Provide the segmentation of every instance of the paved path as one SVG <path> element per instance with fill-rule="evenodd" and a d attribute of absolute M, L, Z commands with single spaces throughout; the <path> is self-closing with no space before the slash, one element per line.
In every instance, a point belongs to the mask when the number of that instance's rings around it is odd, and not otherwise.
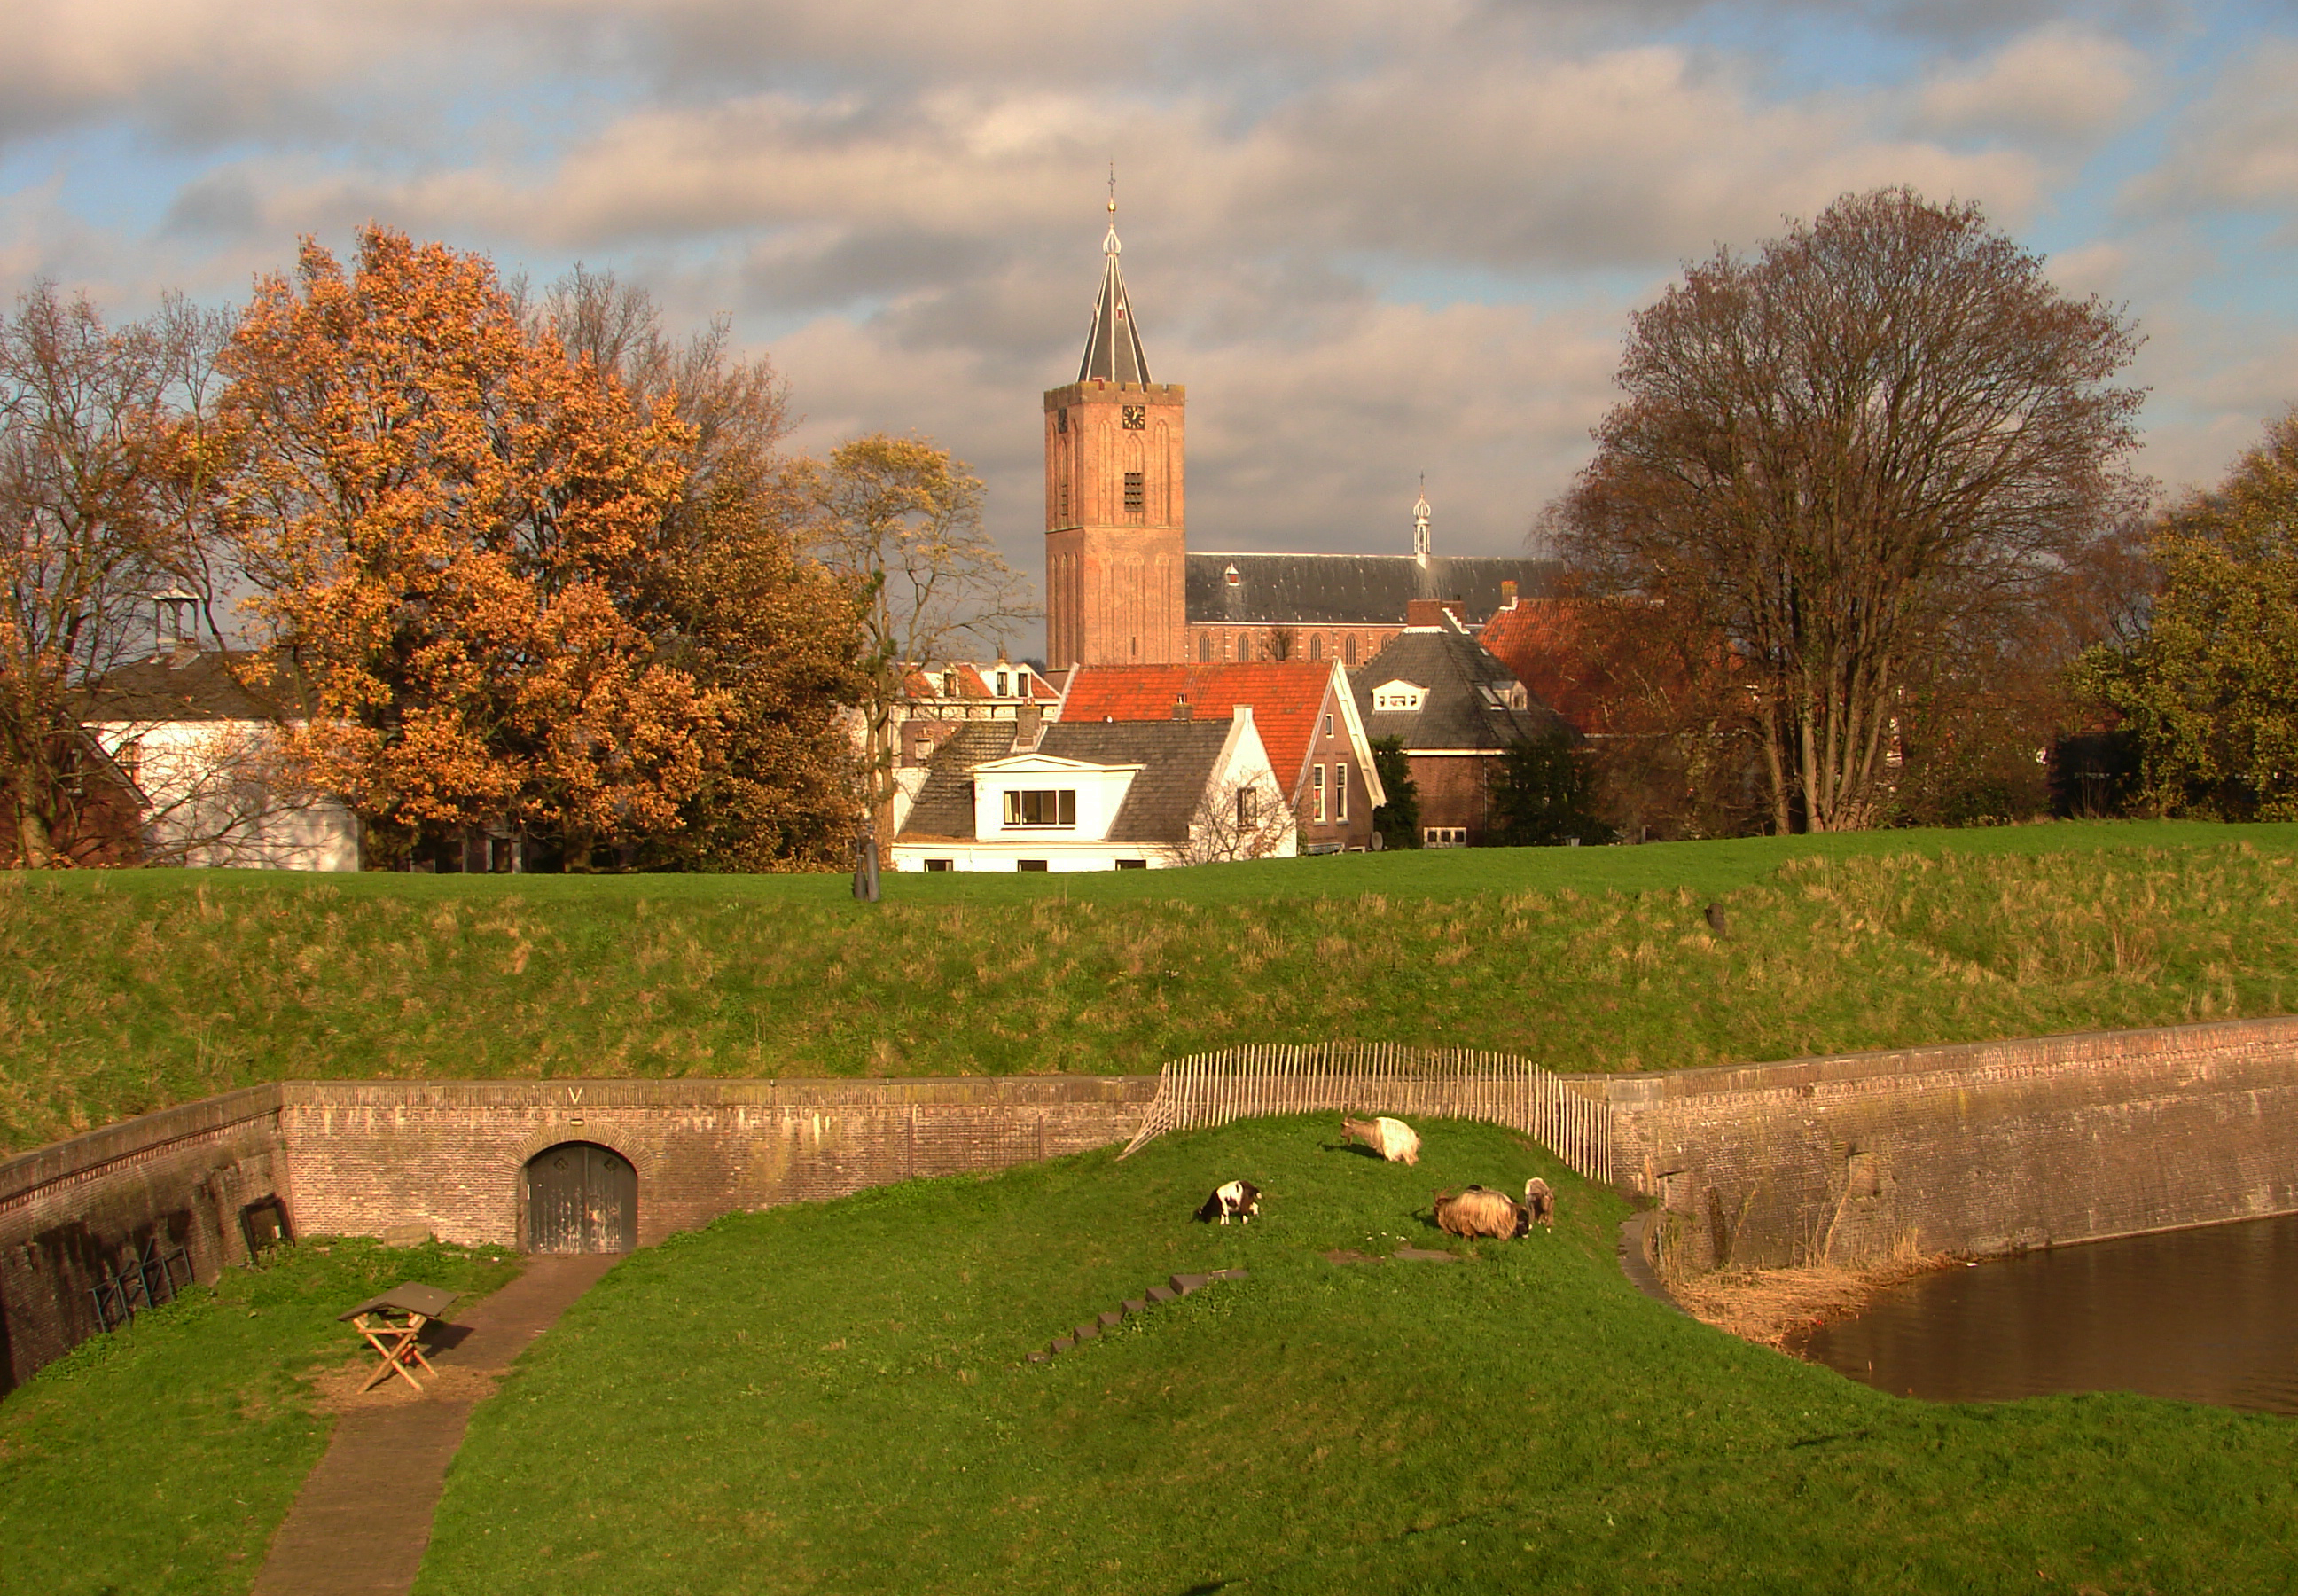
<path fill-rule="evenodd" d="M 497 1377 L 620 1258 L 616 1255 L 532 1257 L 521 1276 L 455 1319 L 471 1332 L 450 1351 L 431 1355 L 442 1373 L 439 1395 L 347 1413 L 340 1421 L 329 1448 L 307 1480 L 274 1541 L 254 1587 L 254 1596 L 404 1596 L 411 1590 L 426 1549 L 448 1465 L 460 1444 L 475 1402 L 467 1373 Z"/>

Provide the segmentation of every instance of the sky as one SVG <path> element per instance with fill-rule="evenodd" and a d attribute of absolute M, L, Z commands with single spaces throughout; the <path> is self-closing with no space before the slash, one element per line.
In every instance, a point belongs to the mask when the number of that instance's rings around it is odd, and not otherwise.
<path fill-rule="evenodd" d="M 1162 0 L 1153 3 L 906 0 L 10 0 L 10 48 L 0 55 L 0 292 L 49 279 L 132 317 L 175 289 L 205 303 L 237 303 L 309 234 L 342 254 L 369 219 L 486 254 L 540 284 L 582 262 L 649 287 L 676 332 L 720 316 L 786 377 L 803 450 L 880 430 L 947 445 L 988 484 L 988 525 L 1018 570 L 1041 575 L 1040 392 L 1073 377 L 1097 285 L 1112 161 L 1128 285 L 1154 377 L 1189 389 L 1188 536 L 1193 549 L 1405 552 L 1423 474 L 1439 552 L 1509 554 L 1589 457 L 1632 313 L 1719 244 L 1749 252 L 1842 194 L 1902 183 L 1935 200 L 1969 200 L 2044 259 L 2060 289 L 2122 305 L 2146 339 L 2131 377 L 2149 390 L 2139 467 L 2172 492 L 2213 480 L 2298 393 L 2298 4 L 2000 0 Z"/>

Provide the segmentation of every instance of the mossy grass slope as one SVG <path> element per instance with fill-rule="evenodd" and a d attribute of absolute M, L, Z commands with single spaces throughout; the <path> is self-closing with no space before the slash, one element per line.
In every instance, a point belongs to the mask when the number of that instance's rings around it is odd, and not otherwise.
<path fill-rule="evenodd" d="M 366 1352 L 335 1315 L 375 1293 L 411 1278 L 478 1297 L 517 1273 L 516 1258 L 440 1245 L 391 1250 L 371 1241 L 343 1238 L 276 1249 L 260 1269 L 229 1270 L 214 1288 L 193 1287 L 176 1302 L 138 1315 L 130 1327 L 88 1341 L 0 1402 L 0 1592 L 27 1596 L 127 1596 L 127 1592 L 235 1593 L 250 1590 L 273 1534 L 333 1433 L 334 1419 L 314 1408 L 309 1377 Z"/>
<path fill-rule="evenodd" d="M 1894 1398 L 1719 1335 L 1634 1292 L 1614 1257 L 1623 1204 L 1496 1127 L 1426 1122 L 1419 1167 L 1386 1166 L 1343 1145 L 1326 1117 L 1271 1120 L 1159 1139 L 1123 1163 L 1105 1151 L 988 1177 L 919 1182 L 824 1204 L 734 1217 L 628 1260 L 564 1318 L 477 1417 L 450 1477 L 418 1592 L 555 1592 L 575 1582 L 632 1592 L 1351 1591 L 2212 1591 L 2287 1589 L 2298 1572 L 2287 1532 L 2298 1490 L 2298 1430 L 2289 1421 L 2113 1395 L 1955 1408 Z M 1439 1235 L 1427 1216 L 1434 1187 L 1516 1186 L 1535 1172 L 1562 1194 L 1554 1233 L 1470 1245 Z M 1175 1271 L 1243 1266 L 1251 1272 L 1157 1309 L 1045 1365 L 1022 1362 L 1030 1347 Z M 1188 1215 L 1213 1183 L 1241 1175 L 1265 1187 L 1264 1219 L 1248 1228 L 1196 1226 Z M 1461 1253 L 1459 1263 L 1394 1261 L 1401 1243 Z M 1335 1265 L 1335 1248 L 1384 1261 Z"/>
<path fill-rule="evenodd" d="M 841 877 L 311 878 L 214 871 L 0 877 L 0 1154 L 236 1085 L 288 1078 L 729 1076 L 1150 1071 L 1176 1055 L 1250 1042 L 1357 1039 L 1510 1050 L 1556 1070 L 1634 1070 L 2283 1012 L 2298 970 L 2298 827 L 2157 823 L 1868 834 L 1597 849 L 1484 850 L 1331 858 L 1089 876 L 889 876 L 885 904 L 855 905 Z M 1724 907 L 1729 935 L 1712 935 L 1702 908 Z"/>

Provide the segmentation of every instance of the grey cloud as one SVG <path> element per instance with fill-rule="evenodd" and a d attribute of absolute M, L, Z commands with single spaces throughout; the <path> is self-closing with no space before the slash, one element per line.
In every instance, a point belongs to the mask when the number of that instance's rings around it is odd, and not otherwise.
<path fill-rule="evenodd" d="M 2298 214 L 2298 42 L 2286 38 L 2260 41 L 2224 73 L 2207 95 L 2181 113 L 2162 164 L 2131 185 L 2125 197 L 2128 206 L 2144 211 L 2178 213 L 2213 208 Z"/>

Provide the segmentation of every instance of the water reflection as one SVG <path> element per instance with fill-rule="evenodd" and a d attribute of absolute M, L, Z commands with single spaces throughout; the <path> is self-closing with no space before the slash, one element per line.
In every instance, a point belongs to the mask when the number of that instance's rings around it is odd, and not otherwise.
<path fill-rule="evenodd" d="M 1941 1401 L 2004 1400 L 2046 1393 L 2113 1390 L 2284 1414 L 2298 1414 L 2298 1215 L 2055 1249 L 1922 1277 L 1881 1294 L 1861 1316 L 1816 1328 L 1790 1350 L 1880 1389 Z"/>

